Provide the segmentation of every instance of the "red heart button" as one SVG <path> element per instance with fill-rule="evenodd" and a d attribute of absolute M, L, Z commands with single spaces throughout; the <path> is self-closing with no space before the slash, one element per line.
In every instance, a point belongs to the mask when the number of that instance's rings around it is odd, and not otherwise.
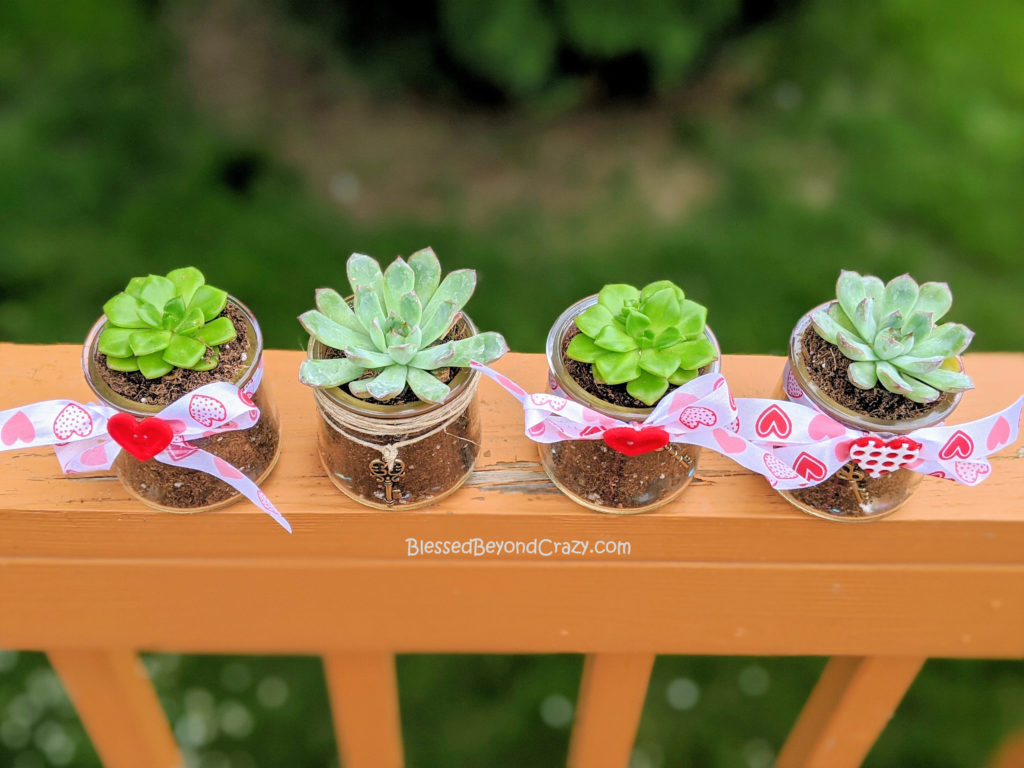
<path fill-rule="evenodd" d="M 609 447 L 627 456 L 634 456 L 658 450 L 669 443 L 669 435 L 664 428 L 653 426 L 638 428 L 628 427 L 617 427 L 606 430 L 603 435 L 603 439 Z"/>
<path fill-rule="evenodd" d="M 107 424 L 108 434 L 125 450 L 140 461 L 146 461 L 154 457 L 168 446 L 173 438 L 173 430 L 168 422 L 158 417 L 148 417 L 139 421 L 129 413 L 118 413 L 110 418 Z"/>

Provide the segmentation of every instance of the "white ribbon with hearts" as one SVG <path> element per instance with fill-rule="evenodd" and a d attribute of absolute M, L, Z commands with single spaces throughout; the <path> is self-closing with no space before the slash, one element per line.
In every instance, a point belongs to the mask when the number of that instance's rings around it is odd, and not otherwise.
<path fill-rule="evenodd" d="M 630 456 L 654 450 L 669 442 L 692 444 L 719 452 L 755 473 L 765 476 L 773 487 L 786 490 L 812 485 L 797 473 L 767 445 L 761 445 L 747 438 L 741 430 L 745 400 L 733 398 L 724 377 L 716 373 L 704 374 L 682 385 L 660 401 L 643 422 L 626 422 L 612 418 L 557 394 L 539 393 L 530 394 L 505 376 L 473 360 L 469 366 L 489 376 L 523 405 L 526 436 L 537 443 L 551 443 L 569 440 L 603 440 L 613 449 Z"/>
<path fill-rule="evenodd" d="M 225 382 L 211 383 L 198 388 L 180 398 L 152 417 L 166 423 L 173 435 L 169 443 L 152 457 L 161 463 L 193 469 L 213 476 L 228 484 L 262 509 L 287 531 L 292 532 L 290 524 L 252 480 L 226 461 L 191 444 L 190 440 L 236 430 L 249 429 L 259 421 L 260 413 L 250 396 L 258 388 L 260 370 L 242 389 Z M 122 448 L 108 430 L 108 423 L 120 413 L 112 407 L 69 400 L 49 400 L 0 412 L 0 451 L 52 445 L 64 474 L 73 474 L 109 470 Z M 143 430 L 148 418 L 137 423 Z"/>
<path fill-rule="evenodd" d="M 1010 406 L 990 416 L 964 424 L 923 428 L 901 435 L 852 429 L 823 413 L 811 403 L 786 365 L 783 386 L 790 401 L 745 398 L 739 402 L 740 430 L 756 444 L 771 450 L 773 455 L 803 478 L 816 485 L 831 476 L 852 459 L 871 477 L 879 477 L 902 468 L 972 486 L 981 482 L 992 472 L 987 457 L 1017 440 L 1024 396 Z"/>

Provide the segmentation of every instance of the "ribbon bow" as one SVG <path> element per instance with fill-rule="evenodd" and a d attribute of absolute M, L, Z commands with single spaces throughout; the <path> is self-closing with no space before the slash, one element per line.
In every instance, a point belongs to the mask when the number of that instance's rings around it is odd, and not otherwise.
<path fill-rule="evenodd" d="M 784 376 L 785 390 L 788 397 L 802 402 L 749 399 L 740 401 L 739 417 L 746 430 L 753 431 L 752 440 L 758 445 L 770 448 L 779 460 L 792 467 L 798 475 L 813 484 L 822 482 L 852 460 L 870 476 L 876 478 L 902 468 L 971 486 L 979 484 L 992 472 L 987 457 L 1017 440 L 1024 397 L 1001 411 L 987 417 L 963 424 L 922 428 L 903 435 L 867 432 L 847 427 L 823 413 L 811 403 L 793 376 L 787 364 Z"/>
<path fill-rule="evenodd" d="M 566 440 L 604 440 L 611 448 L 627 455 L 637 455 L 658 449 L 670 442 L 680 442 L 704 447 L 723 454 L 746 468 L 766 477 L 772 486 L 786 490 L 812 485 L 775 453 L 772 448 L 749 439 L 741 432 L 743 400 L 733 398 L 724 377 L 719 374 L 704 374 L 682 385 L 660 401 L 643 422 L 622 422 L 556 394 L 530 394 L 503 375 L 473 360 L 469 365 L 490 377 L 518 400 L 524 406 L 525 432 L 534 442 L 551 443 Z"/>
<path fill-rule="evenodd" d="M 251 428 L 261 417 L 250 396 L 259 382 L 255 376 L 243 390 L 224 382 L 207 384 L 183 396 L 155 415 L 138 421 L 130 414 L 119 412 L 112 407 L 69 400 L 49 400 L 0 412 L 0 450 L 53 445 L 63 472 L 68 475 L 109 469 L 122 448 L 140 460 L 155 459 L 162 463 L 197 470 L 221 479 L 262 509 L 287 531 L 291 532 L 290 524 L 252 480 L 226 461 L 191 444 L 190 440 L 235 430 Z"/>

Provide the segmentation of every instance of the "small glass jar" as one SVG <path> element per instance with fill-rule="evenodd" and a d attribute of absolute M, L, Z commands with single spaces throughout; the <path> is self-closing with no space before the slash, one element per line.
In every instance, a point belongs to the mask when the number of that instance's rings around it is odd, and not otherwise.
<path fill-rule="evenodd" d="M 140 461 L 122 449 L 113 465 L 116 475 L 131 495 L 148 506 L 168 512 L 191 513 L 208 511 L 228 505 L 242 498 L 242 494 L 223 481 L 204 472 L 151 460 Z M 280 455 L 280 424 L 275 404 L 265 378 L 251 395 L 254 405 L 260 409 L 260 420 L 249 429 L 229 431 L 188 441 L 193 445 L 224 460 L 259 485 L 269 476 Z M 101 317 L 90 331 L 83 348 L 83 368 L 87 382 L 103 403 L 119 411 L 141 418 L 158 414 L 167 404 L 142 403 L 119 394 L 102 378 L 97 347 L 99 336 L 106 324 L 106 317 Z M 249 364 L 231 383 L 242 389 L 257 375 L 262 360 L 263 342 L 259 326 L 251 312 L 239 300 L 229 296 L 228 301 L 244 319 L 248 340 L 243 359 Z"/>
<path fill-rule="evenodd" d="M 314 388 L 314 397 L 321 417 L 318 432 L 319 455 L 330 480 L 346 495 L 363 505 L 381 510 L 414 509 L 435 503 L 456 491 L 469 478 L 480 449 L 481 427 L 475 395 L 481 374 L 468 368 L 460 368 L 449 384 L 452 393 L 441 403 L 416 402 L 392 405 L 356 398 L 344 387 Z M 477 331 L 471 320 L 463 314 L 457 322 L 460 338 L 475 335 Z M 311 337 L 307 352 L 309 359 L 323 359 L 329 350 Z"/>
<path fill-rule="evenodd" d="M 630 457 L 611 448 L 602 440 L 571 440 L 539 445 L 540 462 L 554 484 L 575 502 L 596 511 L 615 514 L 633 514 L 653 510 L 677 498 L 692 480 L 701 449 L 686 443 L 672 443 L 655 451 Z M 609 403 L 582 388 L 567 371 L 563 357 L 564 351 L 575 328 L 575 319 L 599 300 L 594 294 L 572 305 L 556 320 L 547 337 L 546 352 L 549 369 L 549 381 L 552 391 L 605 415 L 627 423 L 641 422 L 651 414 L 654 408 L 628 408 Z M 711 330 L 705 327 L 705 334 L 716 350 L 718 357 L 703 372 L 717 373 L 720 369 L 720 348 Z"/>
<path fill-rule="evenodd" d="M 883 518 L 903 505 L 920 483 L 922 474 L 903 468 L 874 479 L 851 460 L 836 473 L 821 483 L 807 488 L 778 492 L 799 509 L 817 517 L 846 522 L 866 522 Z M 959 403 L 962 393 L 943 393 L 934 408 L 916 417 L 905 419 L 876 418 L 851 409 L 837 402 L 819 388 L 808 371 L 802 339 L 811 327 L 811 315 L 820 310 L 828 310 L 836 301 L 821 304 L 804 315 L 796 325 L 790 339 L 787 371 L 784 375 L 783 388 L 788 399 L 813 407 L 850 428 L 866 432 L 886 440 L 920 429 L 939 425 L 949 416 Z"/>

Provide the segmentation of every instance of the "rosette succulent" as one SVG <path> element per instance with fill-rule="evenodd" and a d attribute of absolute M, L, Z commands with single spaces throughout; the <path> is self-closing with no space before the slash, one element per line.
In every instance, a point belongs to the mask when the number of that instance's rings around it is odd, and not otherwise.
<path fill-rule="evenodd" d="M 227 292 L 206 284 L 203 274 L 193 266 L 170 271 L 166 276 L 153 275 L 132 278 L 124 290 L 107 301 L 103 307 L 107 322 L 98 339 L 97 349 L 106 356 L 106 364 L 110 369 L 120 371 L 139 371 L 148 379 L 158 378 L 177 368 L 201 371 L 213 369 L 219 362 L 219 346 L 236 338 L 236 330 L 230 318 L 220 316 L 227 302 Z"/>
<path fill-rule="evenodd" d="M 848 369 L 849 382 L 862 389 L 871 389 L 879 383 L 886 389 L 920 403 L 934 402 L 944 392 L 958 392 L 974 387 L 970 378 L 960 370 L 955 358 L 966 349 L 975 334 L 965 326 L 954 323 L 935 324 L 951 308 L 952 296 L 947 283 L 930 282 L 919 285 L 908 275 L 898 276 L 885 285 L 876 277 L 843 270 L 837 282 L 837 301 L 811 315 L 811 321 L 817 333 L 825 340 L 837 346 L 844 356 L 852 361 Z"/>
<path fill-rule="evenodd" d="M 382 272 L 376 259 L 355 253 L 347 261 L 347 274 L 352 292 L 351 304 L 335 290 L 324 288 L 316 292 L 317 310 L 309 310 L 298 318 L 310 335 L 325 346 L 341 351 L 344 357 L 305 360 L 300 369 L 300 381 L 314 387 L 335 387 L 346 384 L 355 397 L 385 401 L 398 397 L 408 386 L 418 399 L 437 404 L 449 395 L 450 387 L 431 372 L 467 366 L 472 359 L 485 364 L 501 356 L 509 349 L 500 333 L 488 332 L 457 340 L 445 340 L 476 286 L 476 272 L 468 269 L 453 271 L 441 281 L 441 266 L 429 247 L 412 255 L 407 262 L 399 257 Z"/>
<path fill-rule="evenodd" d="M 683 291 L 671 281 L 661 280 L 647 285 L 641 290 L 630 285 L 614 284 L 604 286 L 598 296 L 598 303 L 580 314 L 575 321 L 580 333 L 572 337 L 565 354 L 572 359 L 591 364 L 595 381 L 612 385 L 625 383 L 628 394 L 648 405 L 653 405 L 664 395 L 670 385 L 680 385 L 696 377 L 700 369 L 718 358 L 715 348 L 705 335 L 707 308 L 686 298 Z"/>

